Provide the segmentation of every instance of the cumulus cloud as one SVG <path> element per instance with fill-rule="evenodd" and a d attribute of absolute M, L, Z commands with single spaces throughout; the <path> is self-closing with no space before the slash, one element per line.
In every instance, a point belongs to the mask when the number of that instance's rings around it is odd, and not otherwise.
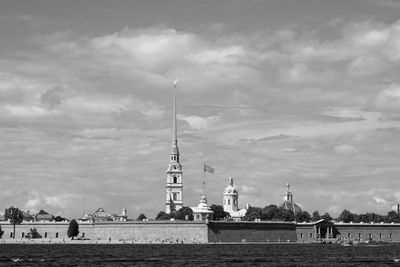
<path fill-rule="evenodd" d="M 182 120 L 186 121 L 192 129 L 197 130 L 202 130 L 206 129 L 220 120 L 218 116 L 205 117 L 193 116 L 179 116 L 179 119 Z"/>

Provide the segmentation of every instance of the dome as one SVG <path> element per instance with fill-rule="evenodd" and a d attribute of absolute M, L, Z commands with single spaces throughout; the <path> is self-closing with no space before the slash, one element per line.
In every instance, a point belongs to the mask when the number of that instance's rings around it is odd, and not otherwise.
<path fill-rule="evenodd" d="M 233 186 L 233 178 L 230 177 L 229 180 L 229 185 L 225 188 L 224 193 L 225 194 L 233 195 L 237 195 L 238 193 L 237 187 Z"/>
<path fill-rule="evenodd" d="M 280 207 L 285 209 L 286 210 L 291 210 L 294 214 L 302 212 L 302 210 L 296 203 L 289 201 L 284 201 L 280 206 Z"/>

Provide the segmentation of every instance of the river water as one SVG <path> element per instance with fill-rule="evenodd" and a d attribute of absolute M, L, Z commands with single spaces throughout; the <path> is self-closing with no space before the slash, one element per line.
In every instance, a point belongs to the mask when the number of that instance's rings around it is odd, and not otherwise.
<path fill-rule="evenodd" d="M 244 244 L 230 245 L 218 244 L 190 245 L 182 244 L 170 245 L 104 244 L 91 245 L 85 244 L 34 244 L 0 244 L 0 266 L 139 266 L 276 266 L 351 266 L 368 265 L 373 266 L 400 265 L 400 244 L 388 244 L 369 246 L 354 246 L 344 247 L 333 244 L 268 244 L 262 245 Z"/>

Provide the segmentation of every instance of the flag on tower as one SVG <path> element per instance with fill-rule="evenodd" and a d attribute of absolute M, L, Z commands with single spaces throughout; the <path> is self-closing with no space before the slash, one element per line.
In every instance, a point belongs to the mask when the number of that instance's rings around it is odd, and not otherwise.
<path fill-rule="evenodd" d="M 204 164 L 204 172 L 214 173 L 214 168 L 213 168 L 206 164 Z"/>

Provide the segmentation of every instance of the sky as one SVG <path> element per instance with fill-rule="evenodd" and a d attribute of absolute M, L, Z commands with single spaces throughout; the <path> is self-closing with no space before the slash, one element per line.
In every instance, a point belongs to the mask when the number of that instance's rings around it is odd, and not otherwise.
<path fill-rule="evenodd" d="M 45 0 L 1 0 L 0 8 L 0 209 L 13 205 L 36 213 L 40 209 L 69 218 L 78 218 L 101 207 L 111 213 L 120 213 L 125 207 L 131 219 L 142 213 L 153 219 L 159 211 L 165 210 L 165 185 L 172 131 L 172 81 L 179 79 L 177 90 L 178 136 L 184 175 L 184 206 L 196 206 L 199 202 L 203 178 L 203 162 L 215 168 L 215 173 L 205 175 L 208 204 L 222 204 L 222 194 L 231 176 L 239 190 L 239 207 L 248 203 L 253 206 L 279 205 L 283 200 L 286 183 L 290 183 L 294 201 L 311 213 L 316 210 L 337 217 L 344 208 L 356 213 L 372 212 L 385 214 L 400 201 L 399 175 L 400 141 L 400 0 L 264 0 L 153 0 L 139 1 L 117 0 L 81 0 L 77 1 Z"/>

